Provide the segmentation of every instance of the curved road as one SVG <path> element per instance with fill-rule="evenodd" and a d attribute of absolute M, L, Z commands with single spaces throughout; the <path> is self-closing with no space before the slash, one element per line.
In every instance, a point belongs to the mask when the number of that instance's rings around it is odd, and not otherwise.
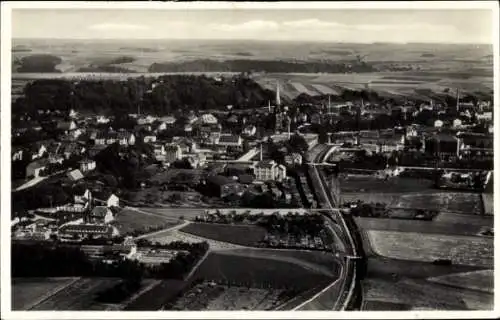
<path fill-rule="evenodd" d="M 313 183 L 313 188 L 319 201 L 318 206 L 325 209 L 326 226 L 332 233 L 337 235 L 342 242 L 343 252 L 337 252 L 342 270 L 338 279 L 308 300 L 297 307 L 293 310 L 311 310 L 320 307 L 332 310 L 345 310 L 353 296 L 356 283 L 356 263 L 352 260 L 357 258 L 357 251 L 352 232 L 348 227 L 341 211 L 337 209 L 338 204 L 332 194 L 325 178 L 324 174 L 318 166 L 310 165 L 310 171 L 311 179 Z M 323 163 L 330 149 L 324 145 L 318 145 L 311 151 L 312 155 L 311 160 L 315 163 Z M 331 306 L 329 301 L 336 292 L 337 294 L 336 300 Z M 327 303 L 321 301 L 326 299 Z"/>

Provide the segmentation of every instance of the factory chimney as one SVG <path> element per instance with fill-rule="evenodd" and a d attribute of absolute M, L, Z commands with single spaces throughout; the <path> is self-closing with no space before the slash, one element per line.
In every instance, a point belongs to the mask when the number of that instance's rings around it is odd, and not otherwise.
<path fill-rule="evenodd" d="M 263 161 L 263 150 L 262 141 L 260 144 L 260 161 Z"/>
<path fill-rule="evenodd" d="M 280 97 L 279 82 L 277 82 L 276 97 L 276 106 L 279 107 L 280 107 L 281 103 Z"/>
<path fill-rule="evenodd" d="M 457 87 L 456 102 L 456 110 L 458 114 L 459 111 L 459 103 L 460 101 L 459 90 Z"/>

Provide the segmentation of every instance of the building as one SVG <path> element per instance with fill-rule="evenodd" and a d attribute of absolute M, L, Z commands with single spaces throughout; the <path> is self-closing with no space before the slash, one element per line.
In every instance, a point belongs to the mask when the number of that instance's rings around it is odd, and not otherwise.
<path fill-rule="evenodd" d="M 253 136 L 255 135 L 257 130 L 256 126 L 252 125 L 248 125 L 250 126 L 246 126 L 243 131 L 243 134 L 247 136 Z"/>
<path fill-rule="evenodd" d="M 165 145 L 165 152 L 164 161 L 168 163 L 171 163 L 182 158 L 182 152 L 181 147 L 177 144 L 167 144 L 169 145 Z"/>
<path fill-rule="evenodd" d="M 95 224 L 86 223 L 82 224 L 67 224 L 60 227 L 58 231 L 58 235 L 60 239 L 64 241 L 71 240 L 80 240 L 84 238 L 111 238 L 113 234 L 113 228 L 108 225 L 101 225 Z"/>
<path fill-rule="evenodd" d="M 114 194 L 115 193 L 105 192 L 94 192 L 93 199 L 95 203 L 99 203 L 101 206 L 105 206 L 109 208 L 115 207 L 119 207 L 120 201 L 119 197 Z"/>
<path fill-rule="evenodd" d="M 156 142 L 157 138 L 157 136 L 153 134 L 149 133 L 145 135 L 143 139 L 144 143 L 152 143 Z"/>
<path fill-rule="evenodd" d="M 289 165 L 293 166 L 294 165 L 301 165 L 303 160 L 302 155 L 299 153 L 294 152 L 294 153 L 289 154 L 285 155 L 285 162 Z"/>
<path fill-rule="evenodd" d="M 254 165 L 254 173 L 256 180 L 261 181 L 282 181 L 286 176 L 286 168 L 282 165 L 278 165 L 275 161 L 272 160 L 268 161 L 261 161 Z"/>
<path fill-rule="evenodd" d="M 110 145 L 115 143 L 119 143 L 121 145 L 134 145 L 135 143 L 135 136 L 131 133 L 123 131 L 118 132 L 98 133 L 95 138 L 94 141 L 96 145 Z"/>
<path fill-rule="evenodd" d="M 91 192 L 87 189 L 83 189 L 85 190 L 77 190 L 74 194 L 74 200 L 75 204 L 86 204 L 91 201 L 92 197 L 92 196 Z"/>
<path fill-rule="evenodd" d="M 73 182 L 75 182 L 84 178 L 83 174 L 82 173 L 78 168 L 67 173 L 67 177 Z"/>
<path fill-rule="evenodd" d="M 94 223 L 103 223 L 107 224 L 113 221 L 114 220 L 114 216 L 112 212 L 108 207 L 104 206 L 97 206 L 95 207 L 94 207 L 90 214 L 88 218 L 90 218 L 88 220 Z"/>
<path fill-rule="evenodd" d="M 238 135 L 222 134 L 221 136 L 220 134 L 218 141 L 217 140 L 217 145 L 224 147 L 238 147 L 236 148 L 242 147 L 242 138 Z"/>
<path fill-rule="evenodd" d="M 457 142 L 457 147 L 456 151 L 459 158 L 493 158 L 494 150 L 494 140 L 493 135 L 489 134 L 485 134 L 465 132 L 458 132 L 456 136 Z"/>
<path fill-rule="evenodd" d="M 79 168 L 82 173 L 94 170 L 96 167 L 96 161 L 90 159 L 87 159 L 79 161 Z"/>
<path fill-rule="evenodd" d="M 212 125 L 216 125 L 218 122 L 217 118 L 214 115 L 210 114 L 204 114 L 197 120 L 201 123 L 199 124 Z"/>
<path fill-rule="evenodd" d="M 213 190 L 214 194 L 219 197 L 223 198 L 232 195 L 241 195 L 243 191 L 243 186 L 240 184 L 224 176 L 218 175 L 212 175 L 207 178 L 207 184 L 211 190 Z"/>
<path fill-rule="evenodd" d="M 77 129 L 77 125 L 76 125 L 75 121 L 59 121 L 57 124 L 57 129 L 62 131 L 66 132 L 66 133 Z"/>
<path fill-rule="evenodd" d="M 33 161 L 27 165 L 26 170 L 26 177 L 31 177 L 35 178 L 39 177 L 41 172 L 46 169 L 50 161 L 46 158 L 42 159 L 40 159 Z"/>
<path fill-rule="evenodd" d="M 60 148 L 62 155 L 66 158 L 64 159 L 68 159 L 72 156 L 79 156 L 83 154 L 86 150 L 86 148 L 82 145 L 76 142 L 66 142 L 64 143 L 63 143 Z"/>

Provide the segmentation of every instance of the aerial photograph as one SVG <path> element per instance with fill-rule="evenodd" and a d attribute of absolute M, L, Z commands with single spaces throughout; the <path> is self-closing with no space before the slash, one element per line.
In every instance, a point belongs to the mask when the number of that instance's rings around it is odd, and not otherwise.
<path fill-rule="evenodd" d="M 494 311 L 493 131 L 494 81 L 494 13 L 488 8 L 466 9 L 450 6 L 432 9 L 316 8 L 305 9 L 233 7 L 206 9 L 190 7 L 140 8 L 11 8 L 11 105 L 11 109 L 10 192 L 11 202 L 10 225 L 11 311 Z"/>

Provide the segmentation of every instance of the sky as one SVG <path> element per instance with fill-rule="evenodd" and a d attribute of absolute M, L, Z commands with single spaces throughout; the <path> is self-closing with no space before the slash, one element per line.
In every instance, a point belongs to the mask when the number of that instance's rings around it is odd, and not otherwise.
<path fill-rule="evenodd" d="M 435 10 L 415 9 L 411 10 L 365 9 L 354 10 L 350 9 L 295 10 L 291 9 L 272 10 L 268 9 L 237 9 L 228 10 L 218 9 L 208 10 L 178 9 L 174 10 L 130 9 L 12 9 L 12 38 L 110 39 L 234 39 L 241 40 L 248 39 L 278 41 L 291 41 L 372 42 L 419 42 L 442 43 L 492 43 L 492 30 L 493 16 L 492 11 L 482 9 L 449 9 Z"/>

